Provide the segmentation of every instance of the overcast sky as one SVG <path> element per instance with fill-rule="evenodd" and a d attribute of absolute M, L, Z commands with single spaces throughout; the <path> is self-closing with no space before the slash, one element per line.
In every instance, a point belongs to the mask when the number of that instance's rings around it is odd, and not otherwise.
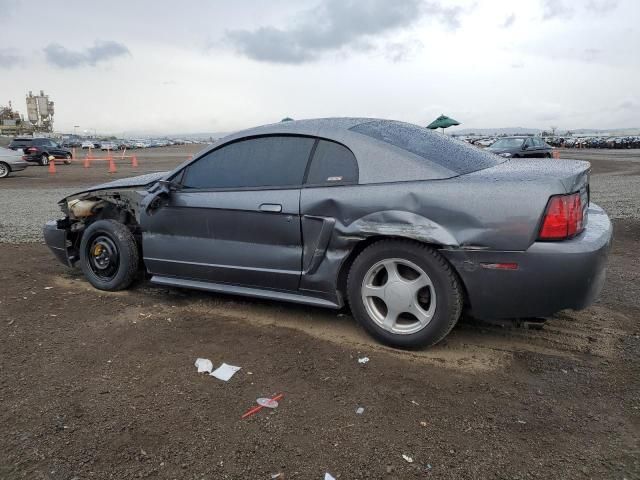
<path fill-rule="evenodd" d="M 0 0 L 0 106 L 11 100 L 26 115 L 25 93 L 44 89 L 56 104 L 56 130 L 88 129 L 117 134 L 137 133 L 229 131 L 291 117 L 366 116 L 390 118 L 426 125 L 442 112 L 456 118 L 466 127 L 608 128 L 640 127 L 640 0 L 268 0 L 182 0 L 113 0 L 97 2 L 90 0 Z"/>

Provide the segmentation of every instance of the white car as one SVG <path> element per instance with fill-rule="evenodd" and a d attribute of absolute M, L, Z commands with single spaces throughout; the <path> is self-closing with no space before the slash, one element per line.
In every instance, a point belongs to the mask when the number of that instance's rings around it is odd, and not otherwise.
<path fill-rule="evenodd" d="M 28 162 L 24 160 L 22 154 L 12 150 L 0 147 L 0 179 L 8 177 L 10 173 L 23 170 L 29 166 Z"/>
<path fill-rule="evenodd" d="M 83 141 L 81 145 L 81 148 L 84 149 L 93 149 L 94 147 L 94 143 L 91 141 Z"/>
<path fill-rule="evenodd" d="M 111 151 L 116 150 L 118 149 L 118 145 L 112 142 L 103 142 L 101 145 L 101 149 L 102 151 L 106 151 L 111 150 Z"/>

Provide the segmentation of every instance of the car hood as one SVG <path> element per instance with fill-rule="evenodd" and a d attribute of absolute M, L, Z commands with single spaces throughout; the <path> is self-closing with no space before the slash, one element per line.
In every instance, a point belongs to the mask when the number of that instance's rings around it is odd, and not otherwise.
<path fill-rule="evenodd" d="M 90 187 L 88 189 L 77 192 L 69 196 L 75 196 L 95 191 L 115 189 L 125 189 L 139 187 L 143 187 L 159 180 L 166 176 L 170 172 L 166 171 L 155 172 L 137 176 L 120 179 L 105 183 Z"/>

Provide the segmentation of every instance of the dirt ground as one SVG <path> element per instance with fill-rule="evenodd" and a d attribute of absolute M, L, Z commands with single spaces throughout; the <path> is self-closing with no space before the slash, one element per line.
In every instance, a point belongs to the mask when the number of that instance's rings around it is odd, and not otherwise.
<path fill-rule="evenodd" d="M 607 281 L 600 300 L 588 310 L 560 312 L 541 331 L 462 320 L 445 341 L 431 350 L 398 351 L 379 346 L 357 327 L 349 313 L 159 287 L 140 281 L 129 292 L 107 293 L 92 289 L 79 272 L 59 265 L 41 242 L 0 243 L 0 479 L 272 479 L 323 479 L 326 471 L 339 479 L 574 479 L 640 479 L 640 258 L 640 219 L 628 207 L 613 216 L 615 235 Z M 0 185 L 0 190 L 44 192 L 52 188 L 74 189 L 111 178 L 105 169 L 60 166 L 54 178 L 43 168 L 31 168 Z M 618 157 L 603 151 L 587 153 L 594 166 L 592 189 L 596 203 L 610 185 L 640 185 L 639 152 Z M 197 149 L 193 148 L 139 152 L 140 173 L 171 168 Z M 198 356 L 243 367 L 228 383 L 197 373 L 193 363 Z M 285 393 L 279 407 L 244 420 L 239 418 L 261 396 Z M 133 175 L 132 167 L 119 164 L 117 176 Z M 635 192 L 617 189 L 623 201 Z M 365 355 L 371 360 L 364 365 L 357 361 Z"/>

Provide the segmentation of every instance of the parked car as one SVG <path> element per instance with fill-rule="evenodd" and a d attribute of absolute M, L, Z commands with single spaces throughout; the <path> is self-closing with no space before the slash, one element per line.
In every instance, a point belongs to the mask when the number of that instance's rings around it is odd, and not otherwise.
<path fill-rule="evenodd" d="M 540 137 L 534 137 L 515 136 L 500 138 L 489 146 L 486 150 L 507 158 L 551 158 L 554 149 L 549 145 Z"/>
<path fill-rule="evenodd" d="M 282 300 L 333 308 L 349 304 L 353 314 L 367 331 L 382 342 L 399 347 L 431 345 L 445 337 L 459 319 L 463 308 L 477 318 L 544 317 L 566 308 L 580 309 L 592 304 L 602 287 L 612 228 L 605 211 L 589 201 L 589 162 L 567 160 L 541 161 L 506 159 L 415 125 L 386 120 L 345 118 L 285 122 L 256 128 L 230 135 L 170 172 L 154 173 L 99 185 L 70 196 L 59 202 L 65 218 L 45 224 L 45 241 L 58 259 L 70 266 L 78 263 L 88 281 L 98 289 L 113 291 L 127 288 L 142 269 L 156 284 Z"/>
<path fill-rule="evenodd" d="M 72 152 L 50 139 L 46 138 L 16 138 L 10 143 L 9 148 L 15 150 L 21 149 L 25 154 L 25 160 L 29 162 L 36 163 L 43 165 L 48 165 L 51 156 L 57 159 L 63 159 L 65 164 L 69 164 L 72 159 Z"/>
<path fill-rule="evenodd" d="M 24 159 L 22 154 L 14 150 L 6 148 L 0 147 L 0 179 L 8 177 L 13 172 L 21 171 L 28 167 L 29 163 Z"/>
<path fill-rule="evenodd" d="M 109 150 L 111 151 L 119 149 L 117 144 L 113 142 L 106 141 L 101 143 L 101 147 L 99 148 L 103 151 L 107 151 Z"/>
<path fill-rule="evenodd" d="M 95 148 L 94 145 L 93 141 L 87 140 L 86 140 L 82 142 L 81 147 L 83 149 L 91 149 Z"/>

